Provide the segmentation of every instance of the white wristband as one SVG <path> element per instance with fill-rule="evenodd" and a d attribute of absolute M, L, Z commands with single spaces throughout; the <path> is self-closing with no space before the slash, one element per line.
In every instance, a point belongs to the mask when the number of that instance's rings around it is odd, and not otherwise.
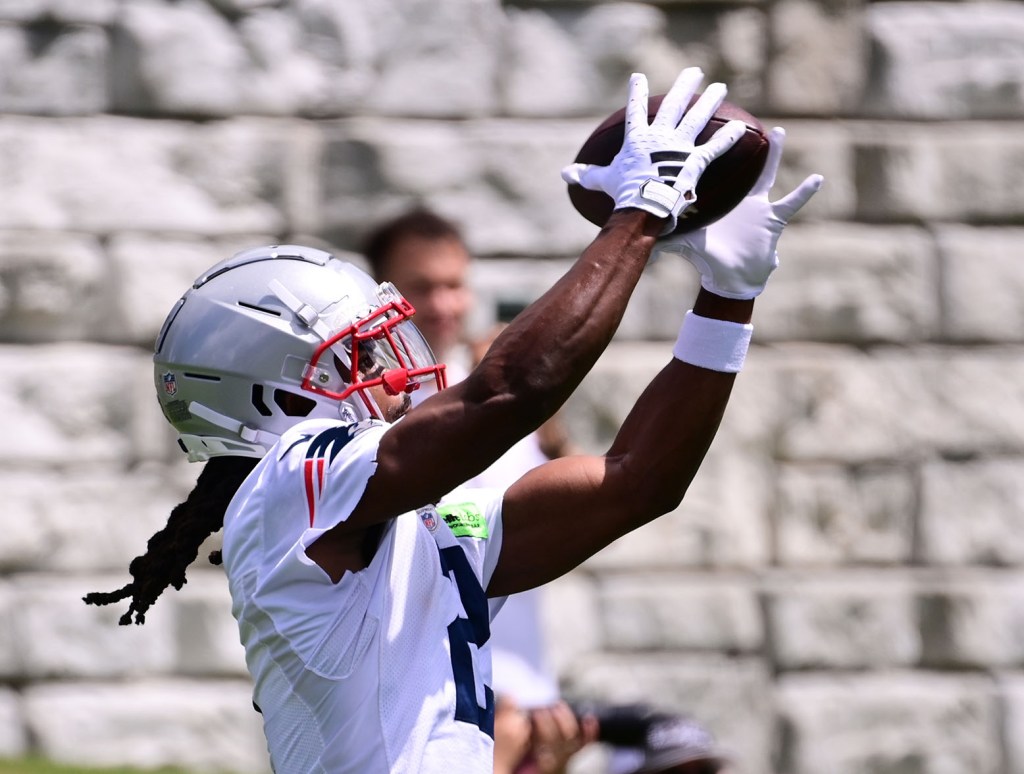
<path fill-rule="evenodd" d="M 743 365 L 752 335 L 753 325 L 702 317 L 690 310 L 686 314 L 673 350 L 674 357 L 684 362 L 704 368 L 721 372 L 734 373 L 739 372 Z"/>

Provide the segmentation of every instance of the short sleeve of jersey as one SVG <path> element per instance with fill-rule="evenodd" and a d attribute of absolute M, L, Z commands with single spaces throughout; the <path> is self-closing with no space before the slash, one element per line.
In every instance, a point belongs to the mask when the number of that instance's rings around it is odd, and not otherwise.
<path fill-rule="evenodd" d="M 368 481 L 375 471 L 378 446 L 388 425 L 374 419 L 353 424 L 306 425 L 301 436 L 286 448 L 283 461 L 293 472 L 297 467 L 302 486 L 301 494 L 308 518 L 307 526 L 312 532 L 303 542 L 307 544 L 318 535 L 347 520 L 359 502 Z"/>

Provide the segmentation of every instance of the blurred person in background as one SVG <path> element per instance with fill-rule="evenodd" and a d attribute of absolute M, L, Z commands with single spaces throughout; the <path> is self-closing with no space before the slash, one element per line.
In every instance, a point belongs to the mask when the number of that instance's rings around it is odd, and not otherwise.
<path fill-rule="evenodd" d="M 453 223 L 425 207 L 415 207 L 378 225 L 366 238 L 363 251 L 372 275 L 379 281 L 386 279 L 398 286 L 415 309 L 415 323 L 430 345 L 439 362 L 445 362 L 449 384 L 454 384 L 465 378 L 472 366 L 465 336 L 466 318 L 475 300 L 468 283 L 471 258 L 458 227 Z"/>
<path fill-rule="evenodd" d="M 592 718 L 598 728 L 598 739 L 613 748 L 607 774 L 737 774 L 731 766 L 730 756 L 719 747 L 710 731 L 694 718 L 688 715 L 668 711 L 646 704 L 606 705 L 597 704 L 577 705 L 573 707 L 579 716 Z"/>
<path fill-rule="evenodd" d="M 375 279 L 394 282 L 416 310 L 415 320 L 439 362 L 445 362 L 448 385 L 460 382 L 479 361 L 509 321 L 499 320 L 484 336 L 471 340 L 467 336 L 467 318 L 476 301 L 469 280 L 472 258 L 459 226 L 425 206 L 415 206 L 377 225 L 366 238 L 362 252 Z M 495 774 L 561 774 L 570 757 L 594 737 L 559 698 L 557 682 L 548 665 L 539 615 L 540 588 L 510 596 L 491 624 L 492 678 L 497 703 L 495 726 Z M 557 415 L 517 443 L 490 467 L 466 483 L 467 487 L 504 490 L 529 470 L 572 451 L 564 428 Z M 433 392 L 423 388 L 412 395 L 417 404 Z"/>

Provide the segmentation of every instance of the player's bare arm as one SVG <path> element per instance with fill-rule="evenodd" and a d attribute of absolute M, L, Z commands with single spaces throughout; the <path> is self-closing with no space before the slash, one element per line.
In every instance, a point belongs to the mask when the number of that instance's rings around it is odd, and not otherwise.
<path fill-rule="evenodd" d="M 742 133 L 742 123 L 733 122 L 719 130 L 708 142 L 695 148 L 693 141 L 727 93 L 722 84 L 712 84 L 692 108 L 685 109 L 703 75 L 695 67 L 683 72 L 652 124 L 648 124 L 646 79 L 634 75 L 627 114 L 633 127 L 616 162 L 589 175 L 616 195 L 617 208 L 604 228 L 569 271 L 549 291 L 517 317 L 496 340 L 481 363 L 464 382 L 429 399 L 390 430 L 380 444 L 377 470 L 356 510 L 342 529 L 352 529 L 391 518 L 409 509 L 436 500 L 495 461 L 507 448 L 551 417 L 574 390 L 612 338 L 657 238 L 692 201 L 692 188 L 707 165 L 730 147 Z M 683 147 L 690 154 L 679 183 L 685 191 L 666 184 L 655 201 L 642 194 L 643 182 L 659 177 L 649 159 L 652 149 Z M 576 176 L 589 172 L 573 168 Z"/>
<path fill-rule="evenodd" d="M 702 288 L 682 329 L 672 359 L 640 396 L 606 455 L 599 457 L 573 457 L 557 460 L 531 471 L 506 492 L 503 507 L 503 542 L 501 556 L 487 593 L 498 597 L 537 586 L 562 575 L 621 536 L 678 507 L 716 433 L 749 341 L 754 298 L 761 293 L 778 263 L 777 243 L 786 224 L 820 187 L 822 178 L 813 174 L 789 194 L 772 203 L 769 199 L 784 145 L 784 132 L 777 128 L 770 133 L 771 147 L 765 168 L 749 195 L 721 220 L 699 231 L 666 238 L 658 248 L 683 255 L 700 271 Z"/>
<path fill-rule="evenodd" d="M 352 516 L 307 548 L 307 554 L 338 581 L 346 570 L 362 569 L 372 558 L 376 524 L 439 498 L 493 463 L 506 449 L 552 415 L 588 371 L 613 334 L 661 229 L 661 220 L 642 210 L 626 210 L 616 213 L 572 268 L 545 294 L 518 317 L 493 343 L 487 354 L 467 379 L 430 397 L 387 431 L 378 448 L 377 468 Z"/>
<path fill-rule="evenodd" d="M 654 244 L 661 222 L 646 212 L 631 210 L 617 213 L 567 274 L 502 332 L 478 366 L 464 381 L 429 398 L 389 430 L 380 443 L 377 469 L 352 520 L 387 518 L 424 502 L 433 502 L 488 466 L 519 438 L 536 428 L 560 406 L 591 367 L 612 337 Z"/>
<path fill-rule="evenodd" d="M 555 460 L 529 472 L 506 492 L 503 505 L 503 540 L 501 558 L 488 590 L 490 596 L 501 596 L 532 588 L 557 578 L 620 537 L 677 507 L 701 464 L 719 426 L 737 374 L 711 370 L 673 359 L 649 384 L 626 419 L 605 456 L 577 456 Z M 732 301 L 701 291 L 693 310 L 703 317 L 749 323 L 754 301 Z"/>
<path fill-rule="evenodd" d="M 696 182 L 712 160 L 726 152 L 743 133 L 742 121 L 728 122 L 704 144 L 695 145 L 696 138 L 726 96 L 724 84 L 711 84 L 691 108 L 689 103 L 704 75 L 695 67 L 683 71 L 651 121 L 648 116 L 647 78 L 638 74 L 631 79 L 626 111 L 626 129 L 622 149 L 608 166 L 569 165 L 562 177 L 606 191 L 615 201 L 614 211 L 602 230 L 569 271 L 552 288 L 526 310 L 497 338 L 484 359 L 465 381 L 429 399 L 389 430 L 378 448 L 377 467 L 352 515 L 308 548 L 306 553 L 335 579 L 369 564 L 381 523 L 441 497 L 494 462 L 508 448 L 552 416 L 582 380 L 613 336 L 658 236 L 673 231 L 680 214 L 693 203 Z M 670 151 L 688 159 L 666 181 L 654 159 L 659 151 Z"/>

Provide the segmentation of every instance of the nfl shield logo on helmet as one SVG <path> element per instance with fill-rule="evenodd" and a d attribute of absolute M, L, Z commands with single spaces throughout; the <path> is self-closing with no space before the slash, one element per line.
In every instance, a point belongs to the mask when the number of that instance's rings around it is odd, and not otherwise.
<path fill-rule="evenodd" d="M 170 372 L 165 372 L 162 377 L 164 392 L 167 396 L 173 396 L 176 394 L 177 390 L 176 380 L 174 374 Z"/>

